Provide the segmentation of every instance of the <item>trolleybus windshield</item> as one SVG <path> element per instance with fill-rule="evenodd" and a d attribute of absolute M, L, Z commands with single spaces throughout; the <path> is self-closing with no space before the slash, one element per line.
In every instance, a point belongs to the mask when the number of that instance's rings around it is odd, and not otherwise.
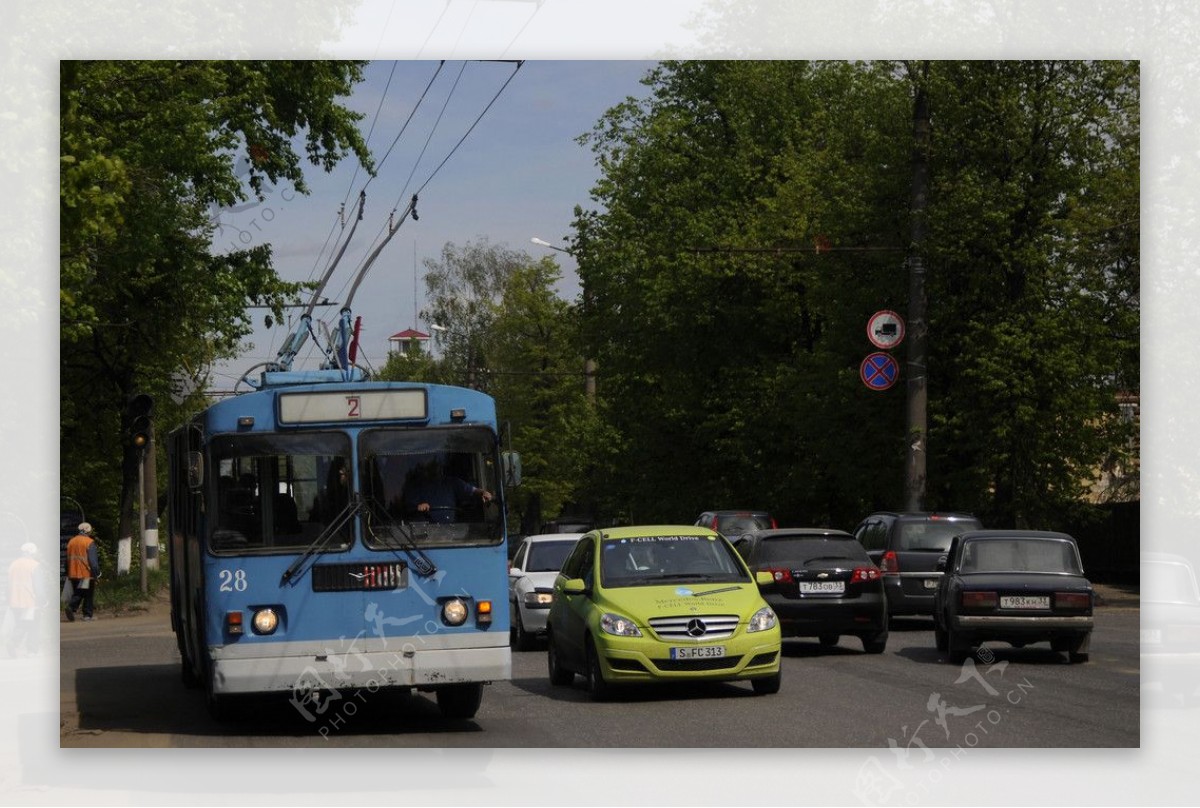
<path fill-rule="evenodd" d="M 496 545 L 503 540 L 495 434 L 487 428 L 456 427 L 419 429 L 370 429 L 360 434 L 361 484 L 366 506 L 364 540 L 368 547 L 381 548 L 395 545 L 393 532 L 376 529 L 382 525 L 404 523 L 404 535 L 418 546 Z"/>
<path fill-rule="evenodd" d="M 214 553 L 294 552 L 311 544 L 349 503 L 351 441 L 346 433 L 329 433 L 217 435 L 210 444 L 210 480 L 217 509 L 210 541 Z M 353 537 L 349 522 L 326 545 L 331 550 L 348 548 Z"/>

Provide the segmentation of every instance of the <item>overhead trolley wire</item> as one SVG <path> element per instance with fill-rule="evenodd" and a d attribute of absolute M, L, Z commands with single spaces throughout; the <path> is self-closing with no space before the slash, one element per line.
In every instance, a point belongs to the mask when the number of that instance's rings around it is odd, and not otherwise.
<path fill-rule="evenodd" d="M 417 111 L 422 105 L 430 90 L 444 66 L 444 59 L 439 64 L 409 115 L 375 168 L 375 173 L 367 179 L 359 193 L 358 210 L 354 224 L 337 254 L 327 267 L 319 288 L 314 291 L 313 301 L 324 288 L 344 253 L 353 235 L 358 223 L 363 217 L 366 189 L 375 178 L 399 141 L 406 131 Z M 344 210 L 353 186 L 352 180 L 341 210 Z M 389 87 L 397 64 L 393 61 L 393 68 L 388 80 Z M 387 93 L 386 86 L 378 107 L 381 108 Z M 379 112 L 377 107 L 376 116 L 377 121 Z M 374 128 L 374 122 L 371 128 L 372 133 Z M 346 225 L 343 219 L 343 230 Z"/>
<path fill-rule="evenodd" d="M 382 92 L 369 129 L 365 141 L 368 147 L 376 125 L 379 119 L 381 111 L 391 85 L 397 65 L 397 61 L 393 61 L 386 84 Z M 361 166 L 360 161 L 355 161 L 354 173 L 350 180 L 346 195 L 343 201 L 343 208 L 349 200 Z"/>
<path fill-rule="evenodd" d="M 383 249 L 410 214 L 417 219 L 416 206 L 419 194 L 424 190 L 462 145 L 511 82 L 523 65 L 524 60 L 517 60 L 513 71 L 467 130 L 450 151 L 430 174 L 412 196 L 399 221 L 394 225 L 389 221 L 386 235 L 383 240 L 364 263 L 353 283 L 344 305 L 349 308 L 353 298 L 366 273 Z M 438 118 L 439 123 L 465 68 L 465 62 L 455 82 Z M 428 138 L 400 197 L 401 200 L 428 146 Z M 400 203 L 399 198 L 396 204 L 397 209 Z"/>
<path fill-rule="evenodd" d="M 450 152 L 417 190 L 418 195 L 424 189 L 462 144 L 490 109 L 512 80 L 523 65 L 524 60 L 516 60 L 516 66 L 512 73 L 489 102 L 467 131 Z"/>

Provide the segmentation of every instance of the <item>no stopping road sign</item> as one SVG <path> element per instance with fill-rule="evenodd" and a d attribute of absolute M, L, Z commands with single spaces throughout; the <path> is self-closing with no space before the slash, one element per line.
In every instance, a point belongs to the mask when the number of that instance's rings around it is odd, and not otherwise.
<path fill-rule="evenodd" d="M 876 352 L 867 356 L 860 365 L 860 377 L 865 385 L 870 389 L 880 391 L 890 388 L 897 381 L 899 374 L 899 369 L 896 360 L 888 354 L 883 352 Z"/>

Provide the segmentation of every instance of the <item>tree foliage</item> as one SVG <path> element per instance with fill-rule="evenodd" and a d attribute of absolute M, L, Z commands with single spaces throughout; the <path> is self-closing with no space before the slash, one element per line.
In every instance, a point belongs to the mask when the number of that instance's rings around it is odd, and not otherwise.
<path fill-rule="evenodd" d="M 513 530 L 539 531 L 544 515 L 556 516 L 566 509 L 591 511 L 595 504 L 588 499 L 591 462 L 603 426 L 584 394 L 582 354 L 576 307 L 556 294 L 561 271 L 553 259 L 532 260 L 529 255 L 481 240 L 462 246 L 446 243 L 439 260 L 427 259 L 425 279 L 430 307 L 421 316 L 434 327 L 434 349 L 440 357 L 419 353 L 405 358 L 393 352 L 379 378 L 386 380 L 424 381 L 473 386 L 495 396 L 503 443 L 521 454 L 525 483 L 508 494 Z"/>
<path fill-rule="evenodd" d="M 170 379 L 178 371 L 195 376 L 217 360 L 235 355 L 250 328 L 245 306 L 254 302 L 279 308 L 300 289 L 275 275 L 269 245 L 221 254 L 213 249 L 214 210 L 261 193 L 264 183 L 288 182 L 304 193 L 302 160 L 326 169 L 351 153 L 369 167 L 370 157 L 356 126 L 359 116 L 337 102 L 361 77 L 361 64 L 350 62 L 227 62 L 99 61 L 62 63 L 60 177 L 61 287 L 62 490 L 80 500 L 102 525 L 120 514 L 120 535 L 129 535 L 137 458 L 126 442 L 126 403 L 137 392 L 153 396 L 160 432 L 177 422 L 182 412 L 170 402 Z M 238 159 L 249 161 L 248 188 L 236 168 Z"/>
<path fill-rule="evenodd" d="M 883 393 L 867 390 L 857 376 L 859 363 L 872 350 L 864 326 L 874 310 L 906 310 L 913 84 L 901 65 L 797 62 L 667 62 L 646 76 L 650 96 L 613 107 L 583 140 L 591 145 L 603 174 L 592 192 L 598 207 L 577 216 L 576 252 L 590 303 L 583 318 L 588 351 L 599 359 L 601 397 L 618 445 L 604 474 L 611 501 L 627 503 L 637 521 L 681 521 L 708 507 L 769 507 L 788 522 L 848 526 L 868 508 L 903 505 L 904 382 Z M 1124 440 L 1116 422 L 1114 392 L 1137 385 L 1137 68 L 1123 63 L 933 63 L 929 81 L 934 141 L 925 263 L 929 279 L 930 368 L 929 507 L 975 509 L 994 523 L 1050 523 Z"/>

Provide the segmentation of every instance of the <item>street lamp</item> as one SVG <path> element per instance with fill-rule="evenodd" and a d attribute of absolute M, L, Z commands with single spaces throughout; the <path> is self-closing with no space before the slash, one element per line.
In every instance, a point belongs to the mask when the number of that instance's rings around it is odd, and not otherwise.
<path fill-rule="evenodd" d="M 556 246 L 538 237 L 534 236 L 529 240 L 534 244 L 571 255 L 574 255 L 572 251 L 568 249 Z"/>
<path fill-rule="evenodd" d="M 449 335 L 452 331 L 460 336 L 465 347 L 467 370 L 467 387 L 476 388 L 476 379 L 475 358 L 472 343 L 472 335 L 469 330 L 465 332 L 435 323 L 430 321 L 430 327 L 433 331 Z"/>

